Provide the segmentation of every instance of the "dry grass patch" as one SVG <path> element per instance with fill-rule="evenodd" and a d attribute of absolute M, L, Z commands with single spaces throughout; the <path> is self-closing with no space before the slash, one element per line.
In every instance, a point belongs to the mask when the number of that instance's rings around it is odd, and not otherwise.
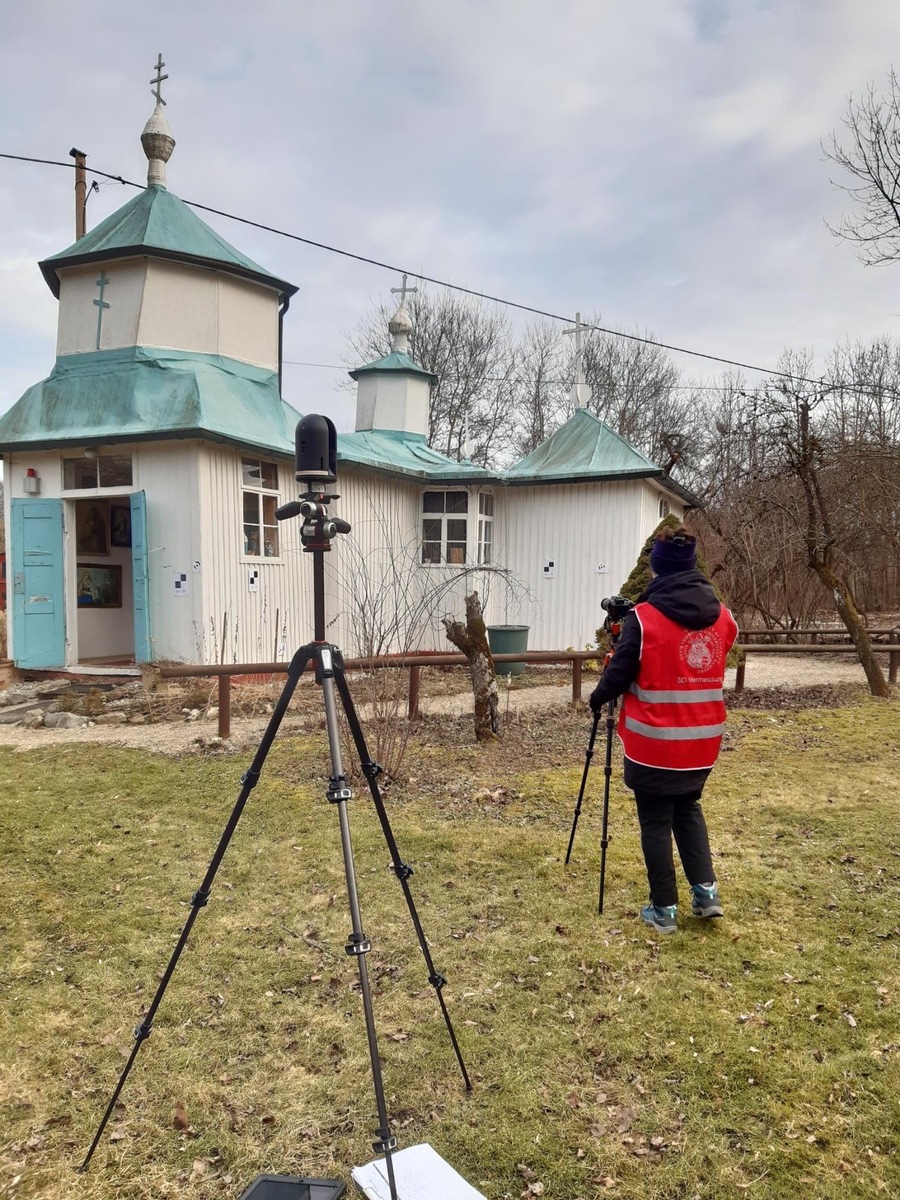
<path fill-rule="evenodd" d="M 727 912 L 725 922 L 705 924 L 684 916 L 677 937 L 657 940 L 635 919 L 646 890 L 631 802 L 614 782 L 605 915 L 596 915 L 602 770 L 593 771 L 569 869 L 562 867 L 590 722 L 583 713 L 523 714 L 500 745 L 474 750 L 467 719 L 421 721 L 405 762 L 410 778 L 388 790 L 394 834 L 415 871 L 411 884 L 475 1089 L 466 1095 L 371 803 L 361 793 L 350 808 L 365 930 L 375 943 L 369 965 L 391 1119 L 402 1146 L 426 1139 L 491 1200 L 533 1195 L 572 1200 L 608 1195 L 633 1198 L 870 1197 L 900 1191 L 897 1132 L 900 1127 L 900 819 L 898 707 L 856 694 L 841 707 L 733 713 L 730 746 L 713 778 L 706 805 Z M 245 760 L 163 759 L 122 749 L 71 747 L 0 757 L 3 815 L 0 839 L 0 954 L 0 1195 L 49 1200 L 236 1197 L 255 1174 L 270 1171 L 349 1178 L 349 1166 L 368 1159 L 376 1120 L 356 971 L 343 949 L 349 927 L 336 812 L 324 800 L 328 745 L 316 731 L 279 739 L 242 821 L 88 1176 L 74 1172 L 87 1148 L 239 789 Z"/>

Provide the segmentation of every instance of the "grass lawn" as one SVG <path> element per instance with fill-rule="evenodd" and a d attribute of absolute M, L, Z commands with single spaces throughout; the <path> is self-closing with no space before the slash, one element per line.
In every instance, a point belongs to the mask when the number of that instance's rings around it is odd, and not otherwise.
<path fill-rule="evenodd" d="M 470 745 L 470 718 L 421 721 L 406 757 L 408 779 L 385 793 L 397 843 L 416 873 L 410 883 L 474 1088 L 466 1092 L 368 793 L 359 786 L 350 813 L 364 927 L 374 944 L 368 962 L 390 1119 L 401 1146 L 427 1141 L 490 1200 L 544 1195 L 548 1200 L 860 1197 L 900 1195 L 900 708 L 849 689 L 838 707 L 733 711 L 729 741 L 704 798 L 727 919 L 703 924 L 681 911 L 677 936 L 657 938 L 636 919 L 647 893 L 631 802 L 614 772 L 604 915 L 596 913 L 603 770 L 593 769 L 569 868 L 563 866 L 590 722 L 583 711 L 515 717 L 502 743 L 481 751 Z M 351 1165 L 369 1160 L 377 1122 L 356 966 L 343 950 L 350 924 L 336 810 L 324 800 L 328 742 L 320 731 L 277 740 L 133 1070 L 87 1174 L 77 1172 L 131 1048 L 253 755 L 169 759 L 117 748 L 66 746 L 0 756 L 0 1196 L 49 1199 L 234 1198 L 260 1172 L 348 1178 Z"/>

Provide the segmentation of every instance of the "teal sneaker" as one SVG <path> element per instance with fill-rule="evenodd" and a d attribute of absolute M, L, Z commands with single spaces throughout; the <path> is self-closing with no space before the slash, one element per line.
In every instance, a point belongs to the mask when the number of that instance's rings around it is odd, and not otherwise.
<path fill-rule="evenodd" d="M 652 902 L 640 910 L 640 916 L 643 921 L 655 929 L 658 933 L 671 934 L 677 932 L 677 925 L 676 918 L 677 906 L 656 906 Z"/>
<path fill-rule="evenodd" d="M 693 914 L 702 918 L 721 918 L 723 914 L 717 885 L 715 881 L 709 884 L 702 884 L 692 885 L 692 894 L 691 909 Z"/>

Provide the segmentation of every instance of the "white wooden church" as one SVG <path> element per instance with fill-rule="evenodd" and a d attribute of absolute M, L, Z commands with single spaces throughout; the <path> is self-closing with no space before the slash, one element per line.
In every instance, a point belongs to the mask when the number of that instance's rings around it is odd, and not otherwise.
<path fill-rule="evenodd" d="M 140 138 L 149 163 L 147 188 L 71 246 L 39 263 L 45 280 L 59 301 L 57 357 L 50 375 L 30 388 L 0 419 L 0 450 L 4 461 L 9 656 L 22 669 L 121 674 L 145 662 L 260 663 L 284 660 L 312 637 L 312 568 L 300 545 L 298 521 L 276 522 L 275 509 L 299 493 L 294 476 L 294 431 L 302 413 L 280 395 L 281 326 L 295 286 L 259 266 L 223 240 L 166 187 L 166 166 L 175 144 L 163 114 L 157 86 L 157 105 Z M 478 588 L 489 624 L 528 626 L 530 649 L 585 647 L 603 618 L 599 600 L 622 587 L 643 542 L 665 513 L 681 514 L 692 498 L 664 472 L 583 409 L 534 452 L 503 473 L 448 458 L 427 446 L 428 409 L 433 377 L 408 358 L 409 316 L 402 299 L 390 326 L 394 349 L 384 358 L 350 372 L 357 384 L 356 430 L 338 436 L 338 499 L 332 511 L 353 525 L 327 556 L 327 636 L 348 654 L 447 648 L 440 617 L 462 614 L 464 594 Z M 302 411 L 328 413 L 328 401 L 306 397 Z"/>

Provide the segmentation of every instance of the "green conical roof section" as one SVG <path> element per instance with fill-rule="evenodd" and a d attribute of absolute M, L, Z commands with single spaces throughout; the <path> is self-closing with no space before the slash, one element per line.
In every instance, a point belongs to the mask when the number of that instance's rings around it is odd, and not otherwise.
<path fill-rule="evenodd" d="M 507 470 L 502 477 L 510 484 L 525 484 L 651 478 L 692 505 L 700 503 L 697 498 L 597 417 L 583 409 L 578 409 L 572 417 L 537 448 Z"/>
<path fill-rule="evenodd" d="M 233 247 L 199 218 L 188 205 L 159 184 L 145 189 L 68 248 L 44 260 L 39 264 L 48 285 L 58 298 L 60 289 L 58 272 L 60 268 L 143 255 L 166 258 L 222 270 L 272 287 L 284 296 L 291 296 L 298 290 L 295 286 L 272 275 Z"/>
<path fill-rule="evenodd" d="M 428 446 L 425 435 L 401 431 L 380 429 L 337 434 L 337 459 L 339 464 L 352 465 L 380 470 L 396 476 L 411 476 L 422 481 L 457 483 L 495 480 L 496 476 L 482 467 L 467 460 L 457 461 Z"/>
<path fill-rule="evenodd" d="M 403 351 L 394 350 L 385 357 L 355 369 L 348 373 L 351 378 L 355 380 L 362 374 L 377 372 L 402 372 L 425 377 L 436 385 L 438 376 L 422 368 Z"/>
<path fill-rule="evenodd" d="M 301 415 L 281 398 L 277 372 L 216 355 L 137 347 L 60 356 L 50 376 L 29 389 L 0 419 L 0 452 L 61 448 L 86 444 L 103 445 L 134 441 L 156 441 L 173 438 L 201 438 L 293 457 L 295 429 Z"/>

